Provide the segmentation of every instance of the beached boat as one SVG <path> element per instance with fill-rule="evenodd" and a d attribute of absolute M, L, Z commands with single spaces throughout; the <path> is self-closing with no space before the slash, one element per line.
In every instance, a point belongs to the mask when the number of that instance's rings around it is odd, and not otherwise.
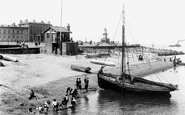
<path fill-rule="evenodd" d="M 173 85 L 169 83 L 162 83 L 154 81 L 151 81 L 144 78 L 141 78 L 133 76 L 128 72 L 129 74 L 126 73 L 126 67 L 127 65 L 129 68 L 129 63 L 126 64 L 125 53 L 125 37 L 124 33 L 125 29 L 125 23 L 124 20 L 123 21 L 122 30 L 122 58 L 121 73 L 118 75 L 113 74 L 109 73 L 104 73 L 103 70 L 104 66 L 103 65 L 97 74 L 98 80 L 98 84 L 100 88 L 107 89 L 117 90 L 125 93 L 126 92 L 132 93 L 147 94 L 155 94 L 163 96 L 171 96 L 169 92 L 173 91 L 177 90 L 178 85 Z M 124 19 L 124 9 L 122 13 L 123 15 L 123 19 Z"/>
<path fill-rule="evenodd" d="M 18 59 L 7 55 L 1 55 L 2 59 L 8 61 L 18 62 Z"/>
<path fill-rule="evenodd" d="M 83 72 L 87 73 L 91 73 L 91 68 L 90 67 L 86 67 L 75 65 L 71 65 L 71 69 L 75 71 Z"/>
<path fill-rule="evenodd" d="M 90 62 L 95 64 L 109 66 L 115 66 L 114 62 L 105 61 L 99 60 L 91 60 Z"/>

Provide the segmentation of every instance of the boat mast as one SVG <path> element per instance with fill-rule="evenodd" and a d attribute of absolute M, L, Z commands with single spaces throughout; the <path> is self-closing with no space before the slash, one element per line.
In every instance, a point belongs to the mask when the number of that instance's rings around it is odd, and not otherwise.
<path fill-rule="evenodd" d="M 61 33 L 62 27 L 62 12 L 63 4 L 63 0 L 61 0 L 61 13 L 60 26 L 60 55 L 62 55 L 61 47 L 62 43 L 62 31 Z"/>
<path fill-rule="evenodd" d="M 122 11 L 123 16 L 122 29 L 122 71 L 120 72 L 125 73 L 126 72 L 126 68 L 125 63 L 126 63 L 125 56 L 125 18 L 124 5 L 123 6 L 123 13 Z"/>

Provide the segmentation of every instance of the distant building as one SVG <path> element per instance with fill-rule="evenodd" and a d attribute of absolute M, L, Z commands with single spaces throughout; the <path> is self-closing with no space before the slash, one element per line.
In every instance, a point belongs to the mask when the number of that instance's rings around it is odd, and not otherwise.
<path fill-rule="evenodd" d="M 69 23 L 67 27 L 68 28 L 63 27 L 53 26 L 48 27 L 44 32 L 45 40 L 45 52 L 50 53 L 56 53 L 56 55 L 59 48 L 60 54 L 65 55 L 73 55 L 77 54 L 78 50 L 78 44 L 73 42 L 73 41 L 70 37 L 70 33 L 73 33 L 70 30 L 70 28 Z"/>
<path fill-rule="evenodd" d="M 14 23 L 11 25 L 0 25 L 0 41 L 3 42 L 14 42 L 19 41 L 32 42 L 41 41 L 39 42 L 44 42 L 44 36 L 43 31 L 45 31 L 48 27 L 53 26 L 49 23 L 51 22 L 46 23 L 42 21 L 40 22 L 35 22 L 35 20 L 32 21 L 34 22 L 28 22 L 28 20 L 22 21 L 21 19 L 18 25 L 14 25 L 16 24 Z"/>
<path fill-rule="evenodd" d="M 107 34 L 107 29 L 106 28 L 104 29 L 103 38 L 101 38 L 101 43 L 105 43 L 109 44 L 110 43 L 110 39 L 107 37 L 108 33 Z"/>
<path fill-rule="evenodd" d="M 27 27 L 29 31 L 28 32 L 28 39 L 29 37 L 28 41 L 31 42 L 35 42 L 37 41 L 44 42 L 44 36 L 43 31 L 45 31 L 48 27 L 53 26 L 49 23 L 51 22 L 46 23 L 42 21 L 40 22 L 36 22 L 34 19 L 33 22 L 28 22 L 28 20 L 22 21 L 21 19 L 19 23 L 20 27 Z"/>
<path fill-rule="evenodd" d="M 28 27 L 21 27 L 17 25 L 16 26 L 14 22 L 12 25 L 0 25 L 0 42 L 9 42 L 24 41 L 28 41 Z"/>
<path fill-rule="evenodd" d="M 67 28 L 63 27 L 55 26 L 51 26 L 44 30 L 46 31 L 42 32 L 44 33 L 44 38 L 46 43 L 58 43 L 60 40 L 61 39 L 61 41 L 65 42 L 70 41 L 70 33 L 73 33 L 70 31 L 70 27 L 68 24 Z M 60 36 L 61 34 L 61 37 Z"/>

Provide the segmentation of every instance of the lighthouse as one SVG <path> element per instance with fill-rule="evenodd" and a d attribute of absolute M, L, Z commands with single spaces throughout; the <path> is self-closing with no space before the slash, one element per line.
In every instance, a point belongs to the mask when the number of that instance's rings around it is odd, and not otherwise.
<path fill-rule="evenodd" d="M 101 39 L 101 43 L 108 43 L 106 44 L 110 43 L 110 39 L 107 37 L 108 33 L 107 34 L 107 29 L 105 27 L 103 34 L 103 38 Z"/>

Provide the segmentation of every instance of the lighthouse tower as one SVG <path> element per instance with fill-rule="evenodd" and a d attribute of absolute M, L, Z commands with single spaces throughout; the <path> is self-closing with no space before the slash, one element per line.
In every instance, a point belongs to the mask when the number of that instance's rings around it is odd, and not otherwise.
<path fill-rule="evenodd" d="M 107 36 L 108 35 L 107 30 L 105 27 L 103 34 L 103 38 L 101 39 L 101 43 L 110 43 L 109 39 L 110 40 Z"/>

